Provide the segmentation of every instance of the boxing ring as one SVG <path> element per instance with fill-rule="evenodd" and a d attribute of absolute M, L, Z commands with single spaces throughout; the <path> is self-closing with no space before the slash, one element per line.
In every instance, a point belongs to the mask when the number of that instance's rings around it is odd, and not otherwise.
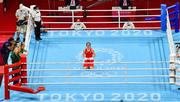
<path fill-rule="evenodd" d="M 179 74 L 178 63 L 176 63 L 173 38 L 171 30 L 169 16 L 159 19 L 159 14 L 156 18 L 149 16 L 148 20 L 153 19 L 159 20 L 158 22 L 162 21 L 162 19 L 167 19 L 167 24 L 161 23 L 161 30 L 151 30 L 149 26 L 147 30 L 113 30 L 113 28 L 107 28 L 112 30 L 103 29 L 99 30 L 92 30 L 93 28 L 82 30 L 66 30 L 64 27 L 63 30 L 56 30 L 62 28 L 45 28 L 50 31 L 42 34 L 42 41 L 35 41 L 30 22 L 27 36 L 26 37 L 26 49 L 28 50 L 27 61 L 21 63 L 27 67 L 21 69 L 22 77 L 22 85 L 32 89 L 38 89 L 39 85 L 45 87 L 45 90 L 41 92 L 34 92 L 37 94 L 30 94 L 16 91 L 11 93 L 11 99 L 7 102 L 16 101 L 29 101 L 36 102 L 40 101 L 47 102 L 53 101 L 64 102 L 127 102 L 165 102 L 178 102 L 180 98 L 180 92 L 178 89 L 180 84 L 179 79 L 180 78 Z M 95 69 L 83 69 L 83 62 L 82 53 L 85 47 L 85 42 L 91 42 L 96 53 L 95 62 Z M 120 21 L 118 29 L 122 29 L 120 23 L 124 23 Z M 167 9 L 166 7 L 164 13 L 168 15 Z M 147 23 L 151 21 L 143 21 Z M 53 22 L 44 22 L 49 23 Z"/>

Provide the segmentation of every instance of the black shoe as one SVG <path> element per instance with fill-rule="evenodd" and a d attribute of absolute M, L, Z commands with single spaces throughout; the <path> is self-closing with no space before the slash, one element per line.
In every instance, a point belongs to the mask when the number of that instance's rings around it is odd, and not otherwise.
<path fill-rule="evenodd" d="M 20 38 L 18 37 L 16 40 L 17 43 L 20 42 Z"/>
<path fill-rule="evenodd" d="M 37 38 L 34 39 L 37 41 L 39 41 L 39 39 Z"/>
<path fill-rule="evenodd" d="M 23 42 L 25 42 L 25 38 L 23 38 Z"/>
<path fill-rule="evenodd" d="M 42 40 L 40 37 L 39 40 Z"/>

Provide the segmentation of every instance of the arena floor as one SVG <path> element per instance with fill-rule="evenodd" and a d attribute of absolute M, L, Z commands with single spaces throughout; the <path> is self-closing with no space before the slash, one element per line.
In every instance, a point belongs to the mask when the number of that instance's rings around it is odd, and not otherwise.
<path fill-rule="evenodd" d="M 34 95 L 28 94 L 20 92 L 11 91 L 11 99 L 6 102 L 34 102 L 38 101 L 49 102 L 119 102 L 179 102 L 180 98 L 180 91 L 178 91 L 176 86 L 167 84 L 151 84 L 160 82 L 164 83 L 169 82 L 169 77 L 166 76 L 170 74 L 168 68 L 169 66 L 169 52 L 167 38 L 166 33 L 161 31 L 153 30 L 81 30 L 77 31 L 73 30 L 63 31 L 50 31 L 42 35 L 42 41 L 38 42 L 34 41 L 34 36 L 31 37 L 28 59 L 28 69 L 32 69 L 28 73 L 28 82 L 31 83 L 28 87 L 36 88 L 40 85 L 43 85 L 47 90 Z M 90 41 L 96 53 L 95 62 L 101 62 L 95 64 L 95 70 L 84 70 L 83 71 L 82 64 L 77 62 L 83 62 L 82 52 L 85 47 L 85 43 Z M 131 82 L 128 84 L 101 84 L 105 82 L 106 83 L 127 82 Z M 152 68 L 156 69 L 161 68 L 166 68 L 168 69 L 155 70 L 144 70 L 147 68 Z M 162 75 L 164 77 L 155 77 L 158 75 Z M 84 84 L 73 84 L 78 82 Z M 114 70 L 117 69 L 121 69 L 124 68 L 124 70 Z M 137 68 L 141 70 L 132 70 Z M 104 69 L 102 70 L 96 70 L 97 69 Z M 1 87 L 1 93 L 3 90 Z M 153 82 L 149 84 L 148 82 Z M 62 63 L 67 62 L 69 63 Z"/>

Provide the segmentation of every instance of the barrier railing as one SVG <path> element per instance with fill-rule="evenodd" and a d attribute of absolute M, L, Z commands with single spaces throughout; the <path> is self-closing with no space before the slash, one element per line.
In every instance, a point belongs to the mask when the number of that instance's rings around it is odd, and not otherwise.
<path fill-rule="evenodd" d="M 86 25 L 99 24 L 112 24 L 112 26 L 108 27 L 102 27 L 100 26 L 97 28 L 97 26 L 87 26 L 85 29 L 122 29 L 122 24 L 123 24 L 129 21 L 130 22 L 137 24 L 141 24 L 141 26 L 138 26 L 134 28 L 137 29 L 160 29 L 161 27 L 159 26 L 161 22 L 160 19 L 155 21 L 147 21 L 142 18 L 149 17 L 158 17 L 162 16 L 157 14 L 145 15 L 139 14 L 135 14 L 135 12 L 152 11 L 159 11 L 160 13 L 161 9 L 159 8 L 154 8 L 150 9 L 129 9 L 125 10 L 120 9 L 110 10 L 79 10 L 81 9 L 75 10 L 40 10 L 42 13 L 42 18 L 45 19 L 53 19 L 57 18 L 57 23 L 53 20 L 44 20 L 43 24 L 47 24 L 50 26 L 44 29 L 53 30 L 69 29 L 73 29 L 69 27 L 50 27 L 53 25 L 58 26 L 56 25 L 67 24 L 74 24 L 75 21 L 76 23 L 76 19 L 82 19 L 82 21 L 80 21 Z M 86 17 L 85 18 L 83 14 L 80 14 L 85 12 L 88 14 L 89 13 L 104 13 L 108 12 L 112 14 L 110 15 L 95 15 L 97 16 L 90 15 L 86 15 Z M 98 18 L 96 19 L 105 18 L 110 19 L 108 18 L 117 19 L 115 20 L 111 20 L 101 21 L 101 22 L 97 20 L 98 21 L 88 21 L 88 19 L 92 19 L 94 18 Z M 151 23 L 153 24 L 157 23 L 159 25 L 157 26 L 149 26 L 145 27 L 144 25 L 142 27 L 142 24 L 149 24 Z M 47 13 L 52 12 L 57 13 L 57 15 L 44 15 L 43 13 L 49 14 Z M 71 21 L 67 21 L 65 20 L 59 21 L 58 19 L 71 19 Z M 69 13 L 66 15 L 58 15 L 58 13 Z M 126 20 L 123 21 L 124 18 L 127 19 L 127 18 L 131 20 Z M 141 20 L 135 20 L 136 18 Z M 85 21 L 83 20 L 86 19 Z M 134 19 L 132 20 L 130 19 Z"/>
<path fill-rule="evenodd" d="M 26 60 L 26 55 L 21 55 L 21 60 L 17 63 L 16 63 L 9 65 L 5 65 L 4 68 L 4 87 L 5 99 L 10 99 L 10 90 L 19 91 L 28 93 L 35 94 L 41 91 L 45 90 L 46 89 L 42 86 L 38 87 L 38 89 L 36 90 L 31 89 L 33 88 L 27 88 L 29 87 L 22 85 L 25 83 L 27 84 L 28 83 L 27 80 L 27 72 L 22 70 L 27 70 L 27 66 L 26 62 L 27 58 Z M 17 83 L 14 83 L 15 82 Z"/>
<path fill-rule="evenodd" d="M 9 85 L 9 83 L 19 80 L 21 81 L 16 85 L 21 86 L 22 84 L 23 83 L 27 83 L 27 78 L 22 78 L 21 80 L 21 76 L 25 76 L 23 77 L 27 76 L 27 72 L 21 72 L 21 69 L 26 70 L 27 67 L 26 64 L 23 63 L 26 63 L 26 55 L 22 55 L 21 57 L 21 61 L 17 63 L 15 63 L 11 65 L 5 65 L 4 68 L 4 87 L 5 95 L 5 99 L 10 99 L 10 93 L 9 89 L 10 90 L 12 86 Z M 17 74 L 18 73 L 19 75 L 15 77 L 13 77 L 10 79 L 9 80 L 9 76 L 11 76 L 15 74 Z M 19 67 L 19 68 L 10 72 L 9 69 L 13 69 L 13 67 Z"/>

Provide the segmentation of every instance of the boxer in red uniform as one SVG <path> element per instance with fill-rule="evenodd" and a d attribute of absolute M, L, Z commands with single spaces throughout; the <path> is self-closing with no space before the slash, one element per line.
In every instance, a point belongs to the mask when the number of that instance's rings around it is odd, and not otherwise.
<path fill-rule="evenodd" d="M 88 42 L 86 43 L 86 47 L 83 53 L 84 61 L 84 66 L 83 64 L 84 69 L 94 69 L 94 61 L 95 53 L 93 49 L 91 48 L 91 44 L 92 43 Z"/>

